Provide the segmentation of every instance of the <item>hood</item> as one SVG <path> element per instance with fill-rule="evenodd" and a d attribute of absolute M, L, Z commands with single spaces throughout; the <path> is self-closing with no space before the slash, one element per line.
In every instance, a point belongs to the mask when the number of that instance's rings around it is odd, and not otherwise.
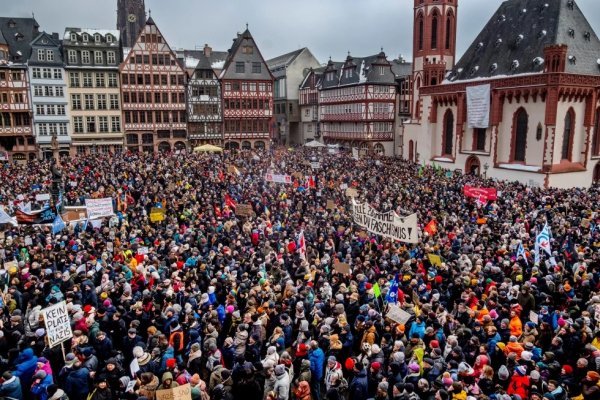
<path fill-rule="evenodd" d="M 58 388 L 54 395 L 47 400 L 56 400 L 62 398 L 65 394 L 65 393 L 62 389 Z"/>
<path fill-rule="evenodd" d="M 164 381 L 171 379 L 169 380 L 173 381 L 173 376 L 171 372 L 168 371 L 163 373 L 161 382 L 166 382 Z"/>
<path fill-rule="evenodd" d="M 24 349 L 22 353 L 21 352 L 22 359 L 27 360 L 33 359 L 34 355 L 33 349 L 29 348 L 25 348 L 27 349 Z"/>

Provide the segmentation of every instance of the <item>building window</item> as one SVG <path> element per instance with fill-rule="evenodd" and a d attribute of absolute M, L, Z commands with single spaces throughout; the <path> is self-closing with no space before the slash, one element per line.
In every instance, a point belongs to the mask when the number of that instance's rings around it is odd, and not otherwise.
<path fill-rule="evenodd" d="M 95 34 L 94 36 L 96 44 L 97 43 L 101 43 L 101 38 L 100 34 Z"/>
<path fill-rule="evenodd" d="M 56 108 L 57 114 L 58 115 L 66 115 L 65 105 L 57 105 L 57 110 Z"/>
<path fill-rule="evenodd" d="M 450 49 L 452 33 L 452 14 L 448 13 L 446 20 L 445 44 L 445 49 Z"/>
<path fill-rule="evenodd" d="M 89 35 L 87 33 L 83 33 L 82 38 L 83 42 L 88 42 L 89 40 Z"/>
<path fill-rule="evenodd" d="M 107 104 L 106 95 L 104 94 L 98 94 L 97 97 L 97 109 L 100 110 L 106 110 L 107 108 Z"/>
<path fill-rule="evenodd" d="M 474 150 L 481 151 L 485 151 L 486 137 L 486 129 L 484 128 L 475 128 L 474 130 L 475 142 Z"/>
<path fill-rule="evenodd" d="M 71 41 L 73 42 L 77 42 L 77 35 L 75 33 L 71 33 L 70 38 Z"/>
<path fill-rule="evenodd" d="M 67 123 L 60 123 L 59 126 L 59 135 L 67 136 Z"/>
<path fill-rule="evenodd" d="M 521 162 L 525 162 L 526 156 L 527 135 L 528 127 L 528 117 L 527 113 L 524 108 L 521 108 L 515 113 L 513 123 L 514 128 L 513 149 L 513 161 Z"/>
<path fill-rule="evenodd" d="M 96 65 L 101 65 L 103 62 L 103 55 L 101 51 L 98 51 L 94 52 L 94 57 L 95 61 L 94 61 Z"/>
<path fill-rule="evenodd" d="M 62 79 L 62 71 L 59 69 L 54 69 L 53 72 L 53 78 L 56 79 Z"/>
<path fill-rule="evenodd" d="M 573 137 L 575 122 L 575 114 L 572 108 L 568 110 L 568 111 L 565 117 L 564 124 L 564 129 L 563 136 L 561 157 L 563 160 L 567 160 L 572 161 L 572 157 Z"/>
<path fill-rule="evenodd" d="M 431 29 L 431 49 L 437 49 L 438 37 L 438 16 L 437 11 L 434 11 L 434 12 L 431 23 L 432 24 Z"/>
<path fill-rule="evenodd" d="M 86 94 L 84 95 L 85 99 L 85 109 L 88 110 L 93 110 L 94 108 L 94 95 L 92 94 Z"/>
<path fill-rule="evenodd" d="M 43 91 L 42 86 L 34 86 L 34 96 L 38 97 L 43 96 Z"/>
<path fill-rule="evenodd" d="M 81 110 L 81 95 L 79 94 L 72 94 L 71 97 L 72 110 Z"/>
<path fill-rule="evenodd" d="M 54 61 L 54 54 L 53 50 L 46 50 L 46 55 L 47 61 Z"/>
<path fill-rule="evenodd" d="M 41 69 L 39 68 L 33 68 L 32 73 L 34 79 L 40 79 L 41 77 Z"/>
<path fill-rule="evenodd" d="M 48 68 L 43 68 L 42 71 L 42 77 L 45 79 L 51 79 L 52 77 L 52 69 Z"/>
<path fill-rule="evenodd" d="M 109 72 L 108 75 L 108 87 L 111 88 L 117 88 L 118 86 L 117 74 L 113 72 Z"/>
<path fill-rule="evenodd" d="M 77 117 L 73 117 L 73 123 L 74 133 L 82 133 L 84 132 L 83 125 L 83 117 L 79 116 L 75 116 Z"/>
<path fill-rule="evenodd" d="M 600 155 L 600 108 L 598 108 L 596 112 L 593 138 L 592 143 L 592 155 Z"/>
<path fill-rule="evenodd" d="M 259 74 L 261 73 L 261 63 L 259 62 L 253 62 L 252 65 L 252 73 Z"/>
<path fill-rule="evenodd" d="M 87 132 L 91 133 L 96 132 L 96 128 L 95 117 L 91 116 L 87 116 L 86 118 L 86 122 Z"/>
<path fill-rule="evenodd" d="M 243 48 L 242 50 L 244 54 L 253 54 L 253 47 L 251 46 L 243 46 Z"/>
<path fill-rule="evenodd" d="M 83 75 L 83 87 L 89 88 L 93 87 L 93 76 L 91 72 L 84 72 Z"/>
<path fill-rule="evenodd" d="M 119 108 L 119 95 L 117 94 L 110 94 L 110 109 L 113 110 L 118 110 Z"/>
<path fill-rule="evenodd" d="M 118 116 L 112 116 L 111 119 L 111 131 L 114 132 L 120 132 L 121 130 L 120 117 Z"/>
<path fill-rule="evenodd" d="M 116 55 L 114 51 L 110 51 L 108 52 L 107 53 L 107 63 L 112 65 L 116 64 Z"/>
<path fill-rule="evenodd" d="M 112 43 L 113 41 L 113 36 L 109 34 L 107 34 L 106 37 L 106 42 L 108 43 Z"/>
<path fill-rule="evenodd" d="M 105 78 L 104 73 L 97 73 L 95 74 L 96 82 L 96 87 L 100 87 L 101 88 L 105 87 Z"/>
<path fill-rule="evenodd" d="M 70 72 L 69 75 L 69 81 L 70 87 L 80 87 L 80 82 L 79 73 L 75 72 Z"/>
<path fill-rule="evenodd" d="M 48 134 L 48 130 L 47 125 L 48 124 L 42 123 L 38 125 L 38 134 L 41 136 L 45 136 Z"/>
<path fill-rule="evenodd" d="M 99 126 L 99 130 L 101 133 L 105 133 L 109 132 L 108 121 L 108 117 L 106 116 L 102 116 L 98 117 Z"/>
<path fill-rule="evenodd" d="M 444 116 L 444 125 L 443 148 L 443 155 L 453 155 L 453 149 L 454 117 L 452 111 L 448 109 Z"/>
<path fill-rule="evenodd" d="M 56 112 L 55 105 L 48 105 L 46 106 L 47 110 L 47 114 L 50 115 L 56 115 Z"/>
<path fill-rule="evenodd" d="M 43 105 L 36 105 L 36 115 L 45 115 L 45 106 Z"/>
<path fill-rule="evenodd" d="M 243 62 L 236 62 L 236 73 L 244 73 L 245 71 L 245 63 Z"/>
<path fill-rule="evenodd" d="M 46 54 L 44 49 L 38 49 L 37 51 L 37 55 L 38 61 L 45 61 L 46 59 Z"/>
<path fill-rule="evenodd" d="M 82 63 L 85 64 L 90 64 L 90 52 L 87 50 L 85 50 L 81 52 L 82 59 Z M 85 35 L 84 36 L 85 38 Z"/>
<path fill-rule="evenodd" d="M 423 14 L 420 14 L 418 18 L 418 24 L 417 22 L 418 30 L 418 48 L 419 50 L 423 50 L 424 38 L 424 21 Z"/>

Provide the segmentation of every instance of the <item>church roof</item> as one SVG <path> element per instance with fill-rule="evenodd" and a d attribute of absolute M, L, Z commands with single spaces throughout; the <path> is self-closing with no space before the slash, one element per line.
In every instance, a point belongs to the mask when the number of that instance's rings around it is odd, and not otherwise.
<path fill-rule="evenodd" d="M 18 62 L 24 62 L 29 58 L 31 51 L 31 41 L 39 35 L 39 25 L 34 18 L 22 18 L 0 17 L 0 30 L 5 40 L 9 47 L 10 59 L 9 61 Z"/>
<path fill-rule="evenodd" d="M 506 0 L 501 5 L 453 69 L 447 76 L 447 81 L 453 82 L 464 80 L 544 72 L 544 48 L 553 45 L 568 45 L 566 73 L 599 75 L 600 41 L 584 15 L 574 0 Z"/>

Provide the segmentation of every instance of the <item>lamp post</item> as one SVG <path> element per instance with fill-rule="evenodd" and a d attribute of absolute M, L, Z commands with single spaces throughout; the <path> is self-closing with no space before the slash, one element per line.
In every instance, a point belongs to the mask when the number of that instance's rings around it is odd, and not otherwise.
<path fill-rule="evenodd" d="M 486 162 L 483 167 L 484 169 L 484 179 L 487 179 L 487 171 L 489 168 L 489 164 Z"/>

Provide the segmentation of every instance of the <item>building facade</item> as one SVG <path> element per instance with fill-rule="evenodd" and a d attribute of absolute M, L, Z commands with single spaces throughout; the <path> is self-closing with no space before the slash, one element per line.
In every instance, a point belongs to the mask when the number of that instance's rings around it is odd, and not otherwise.
<path fill-rule="evenodd" d="M 181 150 L 186 148 L 187 133 L 185 87 L 186 76 L 185 71 L 158 28 L 152 18 L 148 18 L 145 25 L 132 48 L 120 66 L 121 82 L 122 104 L 126 146 L 129 151 L 164 151 Z"/>
<path fill-rule="evenodd" d="M 120 32 L 116 30 L 100 30 L 81 28 L 67 28 L 63 37 L 63 56 L 65 63 L 66 77 L 68 81 L 67 96 L 69 103 L 70 125 L 72 129 L 71 138 L 72 142 L 71 155 L 87 154 L 96 152 L 113 153 L 121 151 L 123 147 L 124 137 L 121 110 L 121 100 L 119 66 L 121 62 Z"/>
<path fill-rule="evenodd" d="M 65 73 L 61 50 L 61 44 L 57 33 L 49 34 L 43 31 L 31 43 L 31 53 L 28 63 L 31 101 L 33 110 L 34 126 L 34 134 L 39 151 L 39 156 L 48 159 L 61 155 L 68 155 L 71 142 L 71 128 L 68 113 L 68 104 L 66 92 Z"/>
<path fill-rule="evenodd" d="M 319 94 L 319 119 L 321 126 L 320 130 L 325 142 L 330 143 L 337 143 L 347 147 L 357 147 L 363 150 L 385 155 L 393 155 L 395 130 L 394 126 L 396 111 L 396 77 L 385 54 L 382 50 L 378 55 L 362 58 L 353 58 L 350 54 L 343 64 L 337 64 L 330 60 L 323 73 Z"/>
<path fill-rule="evenodd" d="M 146 21 L 145 4 L 144 0 L 118 0 L 117 5 L 117 30 L 119 30 L 123 48 L 126 49 L 130 49 L 134 44 Z"/>
<path fill-rule="evenodd" d="M 223 93 L 223 114 L 225 147 L 233 149 L 244 148 L 269 148 L 271 144 L 271 137 L 273 130 L 273 76 L 269 70 L 249 30 L 245 29 L 244 33 L 238 35 L 229 51 L 223 70 L 219 76 Z"/>
<path fill-rule="evenodd" d="M 449 168 L 500 179 L 515 180 L 535 186 L 556 187 L 584 187 L 600 179 L 600 109 L 598 89 L 600 78 L 597 56 L 600 52 L 600 41 L 576 3 L 571 0 L 559 0 L 542 4 L 534 0 L 508 0 L 502 4 L 443 82 L 423 86 L 418 94 L 421 116 L 419 122 L 406 126 L 404 158 L 434 162 Z M 477 100 L 488 106 L 482 110 L 469 107 L 467 91 L 484 93 Z M 485 121 L 474 121 L 483 116 Z"/>
<path fill-rule="evenodd" d="M 0 160 L 9 160 L 17 162 L 22 162 L 38 157 L 32 127 L 32 114 L 31 101 L 29 93 L 30 87 L 27 66 L 27 62 L 31 53 L 31 41 L 39 35 L 39 26 L 34 18 L 21 18 L 1 17 L 0 22 Z"/>
<path fill-rule="evenodd" d="M 308 48 L 304 48 L 267 60 L 267 64 L 275 79 L 274 84 L 274 118 L 276 123 L 274 136 L 278 138 L 281 143 L 290 144 L 300 144 L 304 143 L 301 128 L 301 121 L 302 117 L 300 112 L 299 97 L 299 89 L 301 84 L 311 68 L 319 68 L 320 64 Z"/>
<path fill-rule="evenodd" d="M 224 146 L 223 130 L 223 117 L 221 84 L 218 77 L 221 72 L 228 54 L 227 52 L 220 52 L 214 51 L 206 43 L 202 51 L 184 51 L 184 61 L 187 67 L 191 67 L 187 84 L 187 95 L 188 139 L 193 147 L 207 143 Z"/>
<path fill-rule="evenodd" d="M 324 67 L 314 69 L 310 69 L 299 88 L 299 103 L 301 123 L 301 132 L 302 144 L 313 140 L 317 140 L 321 138 L 319 119 L 319 90 L 322 80 Z"/>

